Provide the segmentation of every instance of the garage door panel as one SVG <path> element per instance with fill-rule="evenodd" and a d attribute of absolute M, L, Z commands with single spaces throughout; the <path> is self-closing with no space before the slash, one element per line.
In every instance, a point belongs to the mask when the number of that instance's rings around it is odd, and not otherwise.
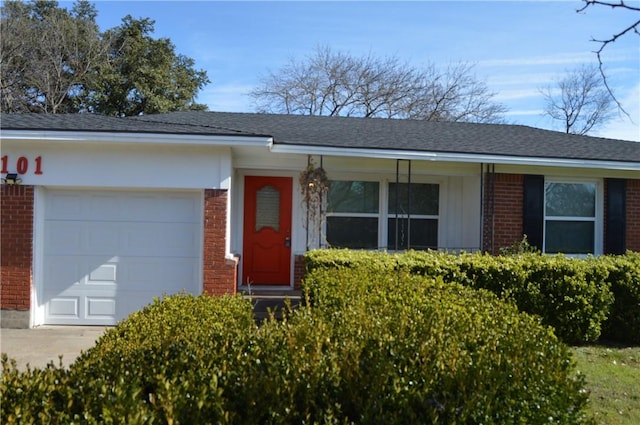
<path fill-rule="evenodd" d="M 52 241 L 58 241 L 54 244 L 47 244 L 45 247 L 45 255 L 82 255 L 88 252 L 93 254 L 108 255 L 112 255 L 118 251 L 120 244 L 120 234 L 124 232 L 109 222 L 89 222 L 48 220 L 45 230 L 45 239 Z"/>
<path fill-rule="evenodd" d="M 116 282 L 117 273 L 116 273 L 118 266 L 115 264 L 103 264 L 94 269 L 90 271 L 87 277 L 87 285 L 108 284 L 115 284 Z"/>
<path fill-rule="evenodd" d="M 157 291 L 161 294 L 167 291 L 178 291 L 184 288 L 188 289 L 191 283 L 197 279 L 197 271 L 194 266 L 194 261 L 188 258 L 182 259 L 177 258 L 163 259 L 140 258 L 130 260 L 122 267 L 122 272 L 127 274 L 126 281 L 135 282 L 135 287 L 147 291 Z"/>
<path fill-rule="evenodd" d="M 74 257 L 68 256 L 57 256 L 53 258 L 47 258 L 43 266 L 44 276 L 46 276 L 47 282 L 48 283 L 47 288 L 52 290 L 55 289 L 57 290 L 64 289 L 73 285 L 81 284 L 84 277 L 86 268 L 77 262 Z"/>
<path fill-rule="evenodd" d="M 60 288 L 48 289 L 44 292 L 45 296 L 45 299 L 66 298 L 83 298 L 87 296 L 99 296 L 105 298 L 116 298 L 118 291 L 118 285 L 111 283 L 102 283 L 100 284 L 94 284 L 89 286 L 81 284 L 77 284 L 71 285 L 65 288 Z"/>
<path fill-rule="evenodd" d="M 68 319 L 77 320 L 80 316 L 80 297 L 59 296 L 52 294 L 47 304 L 47 308 L 46 310 L 47 316 L 58 319 Z"/>
<path fill-rule="evenodd" d="M 200 214 L 200 204 L 192 199 L 191 202 L 187 202 L 182 198 L 171 198 L 164 200 L 162 207 L 155 210 L 158 220 L 167 221 L 174 217 L 181 217 L 185 222 L 195 223 L 199 220 Z"/>
<path fill-rule="evenodd" d="M 105 298 L 101 297 L 87 296 L 85 300 L 86 315 L 88 319 L 99 319 L 103 318 L 110 319 L 116 317 L 116 300 L 113 298 Z"/>
<path fill-rule="evenodd" d="M 126 204 L 124 204 L 122 195 L 109 193 L 92 194 L 83 211 L 82 220 L 103 221 L 117 221 L 126 220 L 127 215 Z"/>
<path fill-rule="evenodd" d="M 193 257 L 195 254 L 194 247 L 198 246 L 199 240 L 193 223 L 138 223 L 128 225 L 123 233 L 122 253 L 126 256 L 180 257 Z"/>
<path fill-rule="evenodd" d="M 82 217 L 83 205 L 82 198 L 76 193 L 56 192 L 58 193 L 49 193 L 47 199 L 47 218 L 52 220 L 63 219 L 70 217 L 78 218 Z"/>
<path fill-rule="evenodd" d="M 56 242 L 45 245 L 44 252 L 45 255 L 72 255 L 84 252 L 83 233 L 82 229 L 72 223 L 66 222 L 55 222 L 45 226 L 45 240 Z"/>
<path fill-rule="evenodd" d="M 121 244 L 121 235 L 123 231 L 119 225 L 111 222 L 97 221 L 82 224 L 83 233 L 86 235 L 84 247 L 84 251 L 94 254 L 105 255 L 117 255 Z"/>
<path fill-rule="evenodd" d="M 127 210 L 134 215 L 138 215 L 145 218 L 143 222 L 173 222 L 178 221 L 192 223 L 196 223 L 200 215 L 199 209 L 200 205 L 193 198 L 177 195 L 171 196 L 144 196 L 134 197 L 128 200 L 127 205 Z"/>
<path fill-rule="evenodd" d="M 80 324 L 111 325 L 159 297 L 180 292 L 199 293 L 200 270 L 201 200 L 197 193 L 157 193 L 119 192 L 97 193 L 66 191 L 48 191 L 45 198 L 43 280 L 38 301 L 44 310 L 45 324 Z"/>
<path fill-rule="evenodd" d="M 139 220 L 144 222 L 149 221 L 177 221 L 198 222 L 200 215 L 200 204 L 198 199 L 191 194 L 164 193 L 148 194 L 135 194 L 131 192 L 102 192 L 98 191 L 90 193 L 64 190 L 49 194 L 47 204 L 47 218 L 52 219 L 122 221 Z"/>
<path fill-rule="evenodd" d="M 44 267 L 44 274 L 46 281 L 48 290 L 63 290 L 72 287 L 84 286 L 88 284 L 107 283 L 113 284 L 116 280 L 109 278 L 116 274 L 118 266 L 117 262 L 118 258 L 112 258 L 101 256 L 78 256 L 67 255 L 63 256 L 49 256 L 45 258 Z"/>

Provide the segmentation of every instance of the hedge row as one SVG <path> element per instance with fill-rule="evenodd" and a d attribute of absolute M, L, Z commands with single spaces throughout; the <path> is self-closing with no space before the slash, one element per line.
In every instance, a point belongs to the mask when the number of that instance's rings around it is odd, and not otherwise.
<path fill-rule="evenodd" d="M 445 282 L 461 284 L 468 287 L 487 289 L 505 300 L 512 301 L 523 311 L 540 316 L 544 324 L 553 326 L 558 336 L 567 343 L 579 343 L 592 342 L 600 339 L 629 344 L 640 344 L 640 253 L 632 253 L 622 256 L 589 257 L 582 259 L 571 258 L 560 255 L 550 256 L 535 253 L 495 256 L 479 254 L 450 255 L 445 253 L 412 251 L 395 254 L 379 252 L 339 250 L 321 250 L 309 252 L 306 257 L 307 274 L 318 268 L 365 268 L 383 273 L 390 271 L 406 271 L 412 274 L 444 278 Z"/>
<path fill-rule="evenodd" d="M 109 331 L 67 370 L 53 366 L 20 373 L 3 357 L 0 423 L 167 424 L 364 424 L 415 423 L 469 424 L 540 423 L 582 424 L 591 422 L 584 414 L 587 401 L 583 376 L 576 373 L 567 349 L 547 327 L 486 291 L 477 291 L 427 277 L 400 273 L 386 274 L 364 269 L 317 270 L 309 276 L 306 285 L 314 287 L 314 304 L 303 306 L 280 321 L 268 320 L 258 327 L 253 323 L 251 303 L 238 297 L 172 296 L 148 306 Z"/>
<path fill-rule="evenodd" d="M 37 369 L 20 372 L 3 354 L 0 414 L 0 423 L 101 424 L 169 424 L 246 423 L 236 417 L 246 412 L 249 401 L 235 396 L 247 383 L 244 375 L 255 359 L 252 353 L 256 333 L 251 302 L 238 297 L 217 297 L 178 295 L 157 301 L 132 315 L 102 336 L 93 347 L 85 352 L 66 370 L 51 364 L 44 370 Z"/>

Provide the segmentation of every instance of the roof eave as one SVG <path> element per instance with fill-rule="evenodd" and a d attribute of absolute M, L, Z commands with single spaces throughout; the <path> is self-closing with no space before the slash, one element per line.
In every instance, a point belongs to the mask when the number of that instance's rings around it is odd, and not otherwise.
<path fill-rule="evenodd" d="M 4 140 L 39 141 L 70 143 L 128 143 L 132 142 L 146 144 L 212 146 L 243 146 L 270 147 L 272 143 L 272 138 L 264 136 L 226 135 L 208 135 L 180 133 L 151 133 L 129 132 L 62 131 L 52 130 L 4 130 L 0 130 L 0 138 Z"/>
<path fill-rule="evenodd" d="M 346 148 L 315 146 L 274 144 L 270 150 L 275 153 L 317 155 L 352 157 L 362 157 L 384 159 L 404 159 L 426 161 L 475 163 L 485 163 L 507 165 L 540 166 L 603 169 L 611 170 L 640 171 L 640 163 L 636 162 L 605 160 L 539 157 L 468 153 L 400 150 L 361 148 Z"/>

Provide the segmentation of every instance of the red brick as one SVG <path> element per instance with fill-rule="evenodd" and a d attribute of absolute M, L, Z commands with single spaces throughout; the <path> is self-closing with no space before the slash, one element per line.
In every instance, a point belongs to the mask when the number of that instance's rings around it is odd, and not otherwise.
<path fill-rule="evenodd" d="M 225 258 L 227 194 L 227 190 L 206 189 L 204 195 L 204 209 L 203 276 L 203 293 L 211 295 L 233 294 L 237 292 L 237 261 Z"/>
<path fill-rule="evenodd" d="M 32 258 L 34 191 L 33 186 L 10 186 L 2 185 L 0 189 L 0 293 L 0 309 L 26 310 L 30 309 L 30 300 L 32 276 Z"/>
<path fill-rule="evenodd" d="M 517 174 L 505 174 L 500 173 L 492 175 L 485 174 L 485 192 L 483 209 L 484 213 L 483 234 L 483 249 L 494 254 L 499 253 L 500 248 L 509 246 L 521 240 L 523 236 L 522 218 L 523 210 L 523 175 Z"/>

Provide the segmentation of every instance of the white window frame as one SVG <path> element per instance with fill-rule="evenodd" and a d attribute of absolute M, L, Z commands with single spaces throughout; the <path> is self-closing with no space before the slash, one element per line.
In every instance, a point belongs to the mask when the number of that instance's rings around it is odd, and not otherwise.
<path fill-rule="evenodd" d="M 328 196 L 325 196 L 323 208 L 325 212 L 322 222 L 322 232 L 323 236 L 322 247 L 330 245 L 326 239 L 327 231 L 327 217 L 350 217 L 377 218 L 378 222 L 378 235 L 377 250 L 387 250 L 389 245 L 388 240 L 388 219 L 395 218 L 395 214 L 390 214 L 388 209 L 389 191 L 389 183 L 396 183 L 394 178 L 385 177 L 378 179 L 372 179 L 365 176 L 349 175 L 344 175 L 338 174 L 329 179 L 332 181 L 348 181 L 371 182 L 378 183 L 379 193 L 378 213 L 331 213 L 327 212 L 327 204 Z M 438 215 L 421 215 L 411 214 L 411 219 L 436 219 L 438 228 L 437 247 L 441 246 L 443 230 L 442 217 L 444 217 L 445 195 L 446 186 L 444 181 L 436 178 L 426 178 L 413 176 L 411 184 L 433 184 L 438 185 Z M 407 214 L 399 214 L 398 218 L 407 218 Z M 402 184 L 407 182 L 398 182 Z"/>
<path fill-rule="evenodd" d="M 327 222 L 329 217 L 369 218 L 374 218 L 378 220 L 378 236 L 377 241 L 378 247 L 375 249 L 379 249 L 380 245 L 382 206 L 381 193 L 381 188 L 382 182 L 378 180 L 358 178 L 357 176 L 351 176 L 349 177 L 339 177 L 330 179 L 330 181 L 346 181 L 353 182 L 374 183 L 378 183 L 378 205 L 376 213 L 337 212 L 327 212 L 328 194 L 323 198 L 323 205 L 324 217 L 321 224 L 323 237 L 321 243 L 323 247 L 331 246 L 327 240 Z"/>
<path fill-rule="evenodd" d="M 543 252 L 547 253 L 547 242 L 546 238 L 547 232 L 547 222 L 551 221 L 594 222 L 594 245 L 591 253 L 585 254 L 566 254 L 564 255 L 575 257 L 584 257 L 590 255 L 601 255 L 603 252 L 603 184 L 601 179 L 581 179 L 557 177 L 546 177 L 544 184 L 543 219 Z M 547 216 L 547 199 L 546 190 L 548 184 L 590 184 L 595 185 L 595 209 L 593 217 L 573 216 Z"/>
<path fill-rule="evenodd" d="M 438 185 L 438 215 L 407 214 L 397 214 L 398 220 L 399 219 L 404 219 L 409 218 L 418 220 L 421 219 L 433 219 L 437 220 L 437 225 L 438 233 L 436 243 L 436 248 L 440 246 L 441 230 L 441 220 L 440 220 L 442 209 L 442 191 L 443 185 L 438 182 L 417 180 L 419 181 L 412 181 L 411 184 L 423 184 Z M 389 188 L 390 184 L 394 184 L 397 182 L 390 180 L 386 180 L 384 184 L 385 195 L 384 212 L 386 216 L 384 220 L 385 229 L 384 234 L 384 239 L 386 242 L 385 246 L 391 252 L 396 251 L 388 248 L 391 244 L 387 236 L 389 231 L 388 224 L 389 219 L 396 219 L 396 214 L 389 213 L 389 196 L 390 198 Z M 408 184 L 405 182 L 398 182 L 398 184 Z"/>

